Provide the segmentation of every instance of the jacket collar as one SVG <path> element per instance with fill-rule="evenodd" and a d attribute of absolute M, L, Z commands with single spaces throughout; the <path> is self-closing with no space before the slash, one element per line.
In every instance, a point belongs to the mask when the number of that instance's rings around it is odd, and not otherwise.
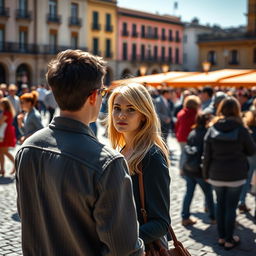
<path fill-rule="evenodd" d="M 52 129 L 56 129 L 63 130 L 75 133 L 82 133 L 90 136 L 96 139 L 96 137 L 90 127 L 81 122 L 77 120 L 65 117 L 64 117 L 59 116 L 55 117 L 49 125 L 50 128 Z"/>

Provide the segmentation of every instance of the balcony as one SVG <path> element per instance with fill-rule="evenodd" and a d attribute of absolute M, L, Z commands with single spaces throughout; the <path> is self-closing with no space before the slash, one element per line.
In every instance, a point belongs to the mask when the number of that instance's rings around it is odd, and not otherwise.
<path fill-rule="evenodd" d="M 63 51 L 72 47 L 70 46 L 48 45 L 40 45 L 23 43 L 5 42 L 0 42 L 0 52 L 10 53 L 14 53 L 33 54 L 55 54 L 61 51 Z M 89 49 L 80 47 L 78 48 L 84 51 L 89 51 L 87 50 Z"/>
<path fill-rule="evenodd" d="M 53 23 L 60 24 L 61 22 L 61 16 L 56 14 L 50 13 L 48 14 L 47 15 L 47 22 L 49 23 Z"/>
<path fill-rule="evenodd" d="M 0 7 L 0 17 L 4 17 L 8 18 L 10 16 L 9 12 L 9 8 Z"/>
<path fill-rule="evenodd" d="M 16 19 L 19 20 L 26 20 L 30 21 L 32 17 L 32 12 L 24 9 L 17 9 L 16 12 Z"/>
<path fill-rule="evenodd" d="M 173 40 L 173 37 L 169 37 L 168 40 L 170 42 L 174 41 Z"/>
<path fill-rule="evenodd" d="M 139 32 L 133 31 L 132 33 L 132 37 L 137 38 L 139 34 L 137 33 Z"/>
<path fill-rule="evenodd" d="M 181 42 L 181 39 L 180 38 L 176 38 L 175 42 L 176 41 L 177 42 Z"/>
<path fill-rule="evenodd" d="M 105 31 L 108 32 L 113 32 L 113 26 L 111 25 L 106 25 L 105 27 Z"/>
<path fill-rule="evenodd" d="M 97 23 L 92 23 L 92 27 L 91 25 L 92 30 L 97 30 L 98 32 L 101 28 L 101 25 Z"/>
<path fill-rule="evenodd" d="M 129 36 L 129 31 L 125 30 L 122 31 L 122 36 Z"/>
<path fill-rule="evenodd" d="M 73 16 L 69 17 L 69 26 L 76 26 L 81 27 L 82 25 L 82 19 L 77 17 L 71 17 Z"/>
<path fill-rule="evenodd" d="M 239 65 L 239 62 L 236 60 L 232 60 L 234 61 L 229 61 L 229 63 L 227 64 L 232 65 Z"/>

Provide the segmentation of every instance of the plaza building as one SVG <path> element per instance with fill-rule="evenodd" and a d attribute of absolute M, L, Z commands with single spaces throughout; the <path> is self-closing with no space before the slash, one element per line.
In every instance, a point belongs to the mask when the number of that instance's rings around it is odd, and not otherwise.
<path fill-rule="evenodd" d="M 256 0 L 248 0 L 247 26 L 245 31 L 242 26 L 241 28 L 234 28 L 226 31 L 226 33 L 207 35 L 201 35 L 198 37 L 199 55 L 199 62 L 207 61 L 211 63 L 211 70 L 224 69 L 222 68 L 243 69 L 256 69 Z"/>
<path fill-rule="evenodd" d="M 108 63 L 107 72 L 104 84 L 109 85 L 110 83 L 116 76 L 115 72 L 116 70 L 117 47 L 117 5 L 116 1 L 108 0 L 87 0 L 88 4 L 85 16 L 87 17 L 87 32 L 88 30 L 87 39 L 87 43 L 89 51 L 96 55 L 102 56 Z"/>
<path fill-rule="evenodd" d="M 206 35 L 211 34 L 216 30 L 212 27 L 203 25 L 200 24 L 198 19 L 194 18 L 191 22 L 186 22 L 185 24 L 183 42 L 183 69 L 186 71 L 197 71 L 201 69 L 201 64 L 199 60 L 199 54 L 198 37 L 203 34 Z"/>
<path fill-rule="evenodd" d="M 60 1 L 54 0 L 10 0 L 6 1 L 0 1 L 0 83 L 16 83 L 19 88 L 23 82 L 30 86 L 45 82 L 45 75 L 47 68 L 47 64 L 52 57 L 59 51 L 67 49 L 87 49 L 87 21 L 83 18 L 87 5 L 87 1 L 83 0 L 64 0 Z"/>
<path fill-rule="evenodd" d="M 179 17 L 155 14 L 124 8 L 118 8 L 117 17 L 118 26 L 117 65 L 117 69 L 118 77 L 121 78 L 132 76 L 158 73 L 163 71 L 163 65 L 167 66 L 167 69 L 172 70 L 182 70 L 182 61 L 183 51 L 182 42 L 184 26 Z"/>

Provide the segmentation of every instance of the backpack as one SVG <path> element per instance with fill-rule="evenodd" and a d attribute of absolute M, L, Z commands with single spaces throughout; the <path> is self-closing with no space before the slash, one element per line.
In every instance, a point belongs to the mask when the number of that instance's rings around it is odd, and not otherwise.
<path fill-rule="evenodd" d="M 194 174 L 199 173 L 201 173 L 201 154 L 202 153 L 198 152 L 198 149 L 196 145 L 185 145 L 184 150 L 184 159 L 183 170 L 188 173 Z"/>

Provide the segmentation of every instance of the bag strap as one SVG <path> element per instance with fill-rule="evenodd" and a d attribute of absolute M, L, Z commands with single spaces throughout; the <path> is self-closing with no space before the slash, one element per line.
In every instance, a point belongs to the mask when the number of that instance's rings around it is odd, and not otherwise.
<path fill-rule="evenodd" d="M 144 188 L 143 175 L 142 168 L 140 168 L 140 171 L 138 172 L 139 186 L 140 198 L 141 208 L 141 212 L 143 217 L 144 223 L 147 223 L 147 213 L 145 207 L 145 197 Z M 178 241 L 173 229 L 172 230 L 171 224 L 168 229 L 168 231 L 171 236 L 173 240 L 174 245 L 176 246 L 180 245 L 180 242 Z M 141 167 L 142 167 L 143 166 L 139 166 Z"/>

